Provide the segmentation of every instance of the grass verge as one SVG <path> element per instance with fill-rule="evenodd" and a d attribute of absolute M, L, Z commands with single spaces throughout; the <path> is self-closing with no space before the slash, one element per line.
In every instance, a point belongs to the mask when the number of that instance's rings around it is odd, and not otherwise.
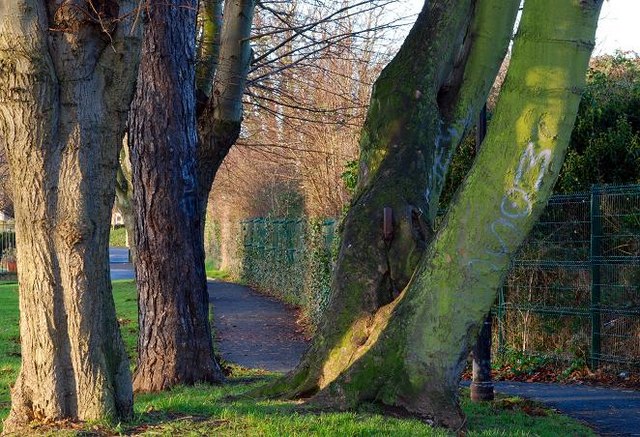
<path fill-rule="evenodd" d="M 205 262 L 205 270 L 207 278 L 213 279 L 224 280 L 228 279 L 229 275 L 227 271 L 216 269 L 212 260 L 207 259 Z"/>
<path fill-rule="evenodd" d="M 112 247 L 127 247 L 126 240 L 126 228 L 122 226 L 120 227 L 111 227 L 110 231 L 109 240 L 109 245 Z"/>
<path fill-rule="evenodd" d="M 263 401 L 241 396 L 247 391 L 274 378 L 276 375 L 258 370 L 233 368 L 228 383 L 223 386 L 200 385 L 193 387 L 178 387 L 164 393 L 139 395 L 135 400 L 135 416 L 131 422 L 116 425 L 86 424 L 72 428 L 38 428 L 38 432 L 51 435 L 156 435 L 281 436 L 366 436 L 443 436 L 452 434 L 444 430 L 431 428 L 414 419 L 388 417 L 380 414 L 376 406 L 371 405 L 354 412 L 322 412 L 310 409 L 303 404 L 292 401 Z M 570 419 L 543 408 L 536 404 L 515 398 L 503 398 L 491 404 L 475 404 L 468 401 L 468 391 L 462 390 L 463 408 L 468 418 L 468 436 L 589 436 L 594 435 L 589 429 Z M 9 386 L 15 381 L 20 363 L 17 284 L 13 283 L 0 284 L 0 421 L 8 415 L 10 403 Z M 125 343 L 133 362 L 135 355 L 137 328 L 136 290 L 133 281 L 114 281 L 114 298 Z"/>

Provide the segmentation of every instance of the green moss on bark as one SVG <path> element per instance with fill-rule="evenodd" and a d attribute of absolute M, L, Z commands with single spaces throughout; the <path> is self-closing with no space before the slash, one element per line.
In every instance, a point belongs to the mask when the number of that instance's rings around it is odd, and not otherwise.
<path fill-rule="evenodd" d="M 356 198 L 345 220 L 341 247 L 332 284 L 332 294 L 326 320 L 298 369 L 286 377 L 286 383 L 263 390 L 270 394 L 282 393 L 281 387 L 287 387 L 286 393 L 307 393 L 327 385 L 350 365 L 374 332 L 375 316 L 378 309 L 392 302 L 407 284 L 433 235 L 432 222 L 438 207 L 438 200 L 450 154 L 472 121 L 469 115 L 481 107 L 506 50 L 518 2 L 490 0 L 478 2 L 440 0 L 428 2 L 400 51 L 376 82 L 362 136 L 359 184 Z M 394 216 L 394 235 L 392 241 L 385 241 L 382 234 L 382 214 L 385 207 L 392 208 Z M 302 373 L 304 381 L 296 387 Z"/>
<path fill-rule="evenodd" d="M 377 400 L 449 427 L 458 428 L 465 424 L 456 400 L 459 375 L 482 322 L 493 301 L 512 254 L 523 240 L 545 205 L 560 169 L 577 109 L 596 26 L 599 7 L 585 8 L 578 3 L 568 0 L 561 2 L 539 0 L 526 3 L 519 34 L 515 44 L 511 67 L 493 121 L 478 157 L 449 213 L 410 283 L 396 303 L 379 311 L 369 339 L 378 340 L 366 342 L 348 368 L 319 395 L 319 399 L 330 402 L 331 394 L 338 394 L 337 407 L 352 406 L 365 400 Z M 552 3 L 555 9 L 553 18 L 546 14 Z M 390 366 L 392 372 L 388 375 L 385 366 Z"/>

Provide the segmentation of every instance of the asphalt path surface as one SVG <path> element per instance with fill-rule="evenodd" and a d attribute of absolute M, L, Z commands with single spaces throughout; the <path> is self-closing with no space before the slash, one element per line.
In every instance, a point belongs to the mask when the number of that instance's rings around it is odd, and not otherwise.
<path fill-rule="evenodd" d="M 248 368 L 260 368 L 272 371 L 286 372 L 294 368 L 307 346 L 302 331 L 296 324 L 295 312 L 278 301 L 262 295 L 247 287 L 231 283 L 216 281 L 209 281 L 210 301 L 213 307 L 214 323 L 216 335 L 217 348 L 224 359 Z"/>
<path fill-rule="evenodd" d="M 114 247 L 110 247 L 109 250 L 110 270 L 111 278 L 112 280 L 129 279 L 134 279 L 134 270 L 132 265 L 129 261 L 128 248 Z"/>
<path fill-rule="evenodd" d="M 502 394 L 513 395 L 538 401 L 582 422 L 593 428 L 599 435 L 614 436 L 640 436 L 640 392 L 636 391 L 583 385 L 564 385 L 548 383 L 534 383 L 503 381 L 495 382 L 495 391 Z"/>
<path fill-rule="evenodd" d="M 308 344 L 296 324 L 294 311 L 276 300 L 266 297 L 246 287 L 231 283 L 211 281 L 208 284 L 210 299 L 213 309 L 216 341 L 224 359 L 249 368 L 260 368 L 272 371 L 285 372 L 295 367 Z M 127 248 L 109 247 L 111 280 L 134 279 L 134 269 L 129 260 Z"/>
<path fill-rule="evenodd" d="M 213 305 L 214 321 L 217 336 L 218 348 L 224 359 L 251 368 L 261 368 L 274 371 L 285 372 L 293 369 L 306 349 L 307 344 L 295 322 L 295 314 L 292 309 L 247 287 L 229 283 L 211 281 L 209 285 L 210 301 Z M 508 382 L 495 382 L 497 393 L 517 396 L 538 401 L 584 423 L 601 435 L 612 436 L 640 436 L 640 392 L 635 391 L 582 385 L 567 385 L 540 383 Z"/>

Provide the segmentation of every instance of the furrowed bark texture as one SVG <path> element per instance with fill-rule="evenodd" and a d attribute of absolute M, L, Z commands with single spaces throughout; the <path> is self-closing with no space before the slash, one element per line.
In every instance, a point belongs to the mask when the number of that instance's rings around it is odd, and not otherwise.
<path fill-rule="evenodd" d="M 134 377 L 134 390 L 143 392 L 163 390 L 177 384 L 192 384 L 199 381 L 218 382 L 223 378 L 213 355 L 211 331 L 208 318 L 208 298 L 204 268 L 204 252 L 201 232 L 196 180 L 195 57 L 195 22 L 197 5 L 195 1 L 174 0 L 166 2 L 154 2 L 147 7 L 148 19 L 144 33 L 138 82 L 129 127 L 134 190 L 135 236 L 137 250 L 135 266 L 139 297 L 139 319 L 140 331 L 138 343 L 139 356 Z"/>
<path fill-rule="evenodd" d="M 377 310 L 395 300 L 407 284 L 433 235 L 433 225 L 446 172 L 452 154 L 484 102 L 506 52 L 519 2 L 491 0 L 476 1 L 441 1 L 428 2 L 398 54 L 376 81 L 361 139 L 359 191 L 343 224 L 342 243 L 332 284 L 332 294 L 325 320 L 306 355 L 296 370 L 259 393 L 292 397 L 309 395 L 330 383 L 349 365 L 361 345 L 369 340 Z M 393 209 L 393 239 L 386 241 L 382 233 L 383 210 L 386 206 Z"/>
<path fill-rule="evenodd" d="M 576 114 L 595 33 L 601 1 L 547 0 L 526 1 L 508 74 L 489 130 L 475 163 L 436 237 L 401 297 L 378 312 L 372 329 L 374 333 L 352 358 L 349 368 L 315 397 L 317 402 L 345 408 L 352 407 L 363 401 L 373 400 L 404 409 L 427 420 L 456 429 L 464 426 L 464 419 L 457 402 L 458 384 L 462 368 L 509 264 L 510 256 L 522 242 L 544 207 L 560 170 Z"/>
<path fill-rule="evenodd" d="M 12 392 L 11 412 L 4 423 L 3 433 L 21 433 L 30 421 L 124 419 L 131 415 L 133 403 L 129 364 L 116 319 L 109 275 L 108 252 L 109 219 L 114 197 L 115 175 L 128 106 L 133 93 L 139 50 L 139 35 L 130 28 L 130 20 L 117 18 L 131 15 L 134 5 L 131 1 L 104 1 L 98 8 L 103 23 L 98 23 L 67 4 L 51 1 L 48 9 L 42 1 L 16 0 L 0 3 L 0 137 L 8 157 L 15 205 L 20 299 L 20 329 L 22 365 Z"/>
<path fill-rule="evenodd" d="M 197 163 L 197 172 L 199 207 L 201 214 L 201 233 L 204 240 L 204 225 L 209 195 L 217 172 L 222 162 L 239 137 L 242 120 L 242 99 L 251 62 L 251 48 L 249 40 L 256 0 L 227 0 L 225 7 L 224 21 L 222 17 L 222 8 L 223 0 L 204 0 L 200 6 L 198 19 L 201 36 L 198 42 L 198 62 L 195 81 L 196 113 L 198 130 Z M 129 191 L 118 190 L 118 203 L 126 217 L 127 205 L 132 204 L 133 190 L 131 186 Z M 126 176 L 127 170 L 124 163 L 119 175 Z M 127 229 L 133 225 L 133 218 L 130 223 L 126 223 Z M 135 244 L 132 249 L 135 256 Z"/>

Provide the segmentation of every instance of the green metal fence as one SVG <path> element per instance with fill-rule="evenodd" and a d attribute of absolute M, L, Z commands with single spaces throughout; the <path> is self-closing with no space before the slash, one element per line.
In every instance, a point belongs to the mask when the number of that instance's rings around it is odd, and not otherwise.
<path fill-rule="evenodd" d="M 255 218 L 241 222 L 243 247 L 241 276 L 244 281 L 290 303 L 302 306 L 312 323 L 317 323 L 328 301 L 332 264 L 332 248 L 335 235 L 335 221 L 331 219 L 325 220 Z"/>
<path fill-rule="evenodd" d="M 306 223 L 303 219 L 253 218 L 241 222 L 243 235 L 242 239 L 244 247 L 248 251 L 256 252 L 260 256 L 266 256 L 273 255 L 284 259 L 293 264 L 304 250 L 305 246 L 305 231 Z M 327 249 L 331 247 L 335 234 L 335 219 L 326 219 L 321 224 L 324 243 Z"/>
<path fill-rule="evenodd" d="M 626 186 L 594 186 L 590 193 L 553 196 L 540 220 L 517 255 L 500 291 L 496 311 L 499 352 L 509 349 L 530 353 L 542 353 L 572 360 L 585 359 L 593 369 L 603 364 L 626 367 L 638 367 L 640 363 L 640 185 Z"/>
<path fill-rule="evenodd" d="M 583 359 L 594 368 L 602 364 L 629 367 L 640 367 L 640 185 L 625 186 L 596 186 L 588 193 L 553 196 L 542 216 L 517 254 L 499 292 L 494 314 L 494 343 L 499 351 L 513 350 L 533 354 L 543 354 L 569 360 Z M 322 269 L 327 274 L 319 275 L 324 283 L 315 290 L 327 290 L 330 265 L 306 264 L 303 259 L 308 250 L 309 228 L 303 219 L 271 219 L 258 218 L 242 222 L 245 254 L 243 268 L 248 281 L 275 290 L 292 290 L 283 292 L 291 294 L 306 287 L 313 289 L 306 281 L 315 281 L 312 270 Z M 320 224 L 325 253 L 329 251 L 335 234 L 335 221 L 327 220 Z M 305 302 L 318 296 L 327 299 L 328 291 L 315 291 L 299 301 Z"/>
<path fill-rule="evenodd" d="M 277 219 L 255 218 L 242 221 L 243 243 L 246 251 L 254 252 L 260 257 L 276 255 L 293 263 L 296 256 L 302 249 L 301 228 L 304 225 L 302 219 Z"/>

